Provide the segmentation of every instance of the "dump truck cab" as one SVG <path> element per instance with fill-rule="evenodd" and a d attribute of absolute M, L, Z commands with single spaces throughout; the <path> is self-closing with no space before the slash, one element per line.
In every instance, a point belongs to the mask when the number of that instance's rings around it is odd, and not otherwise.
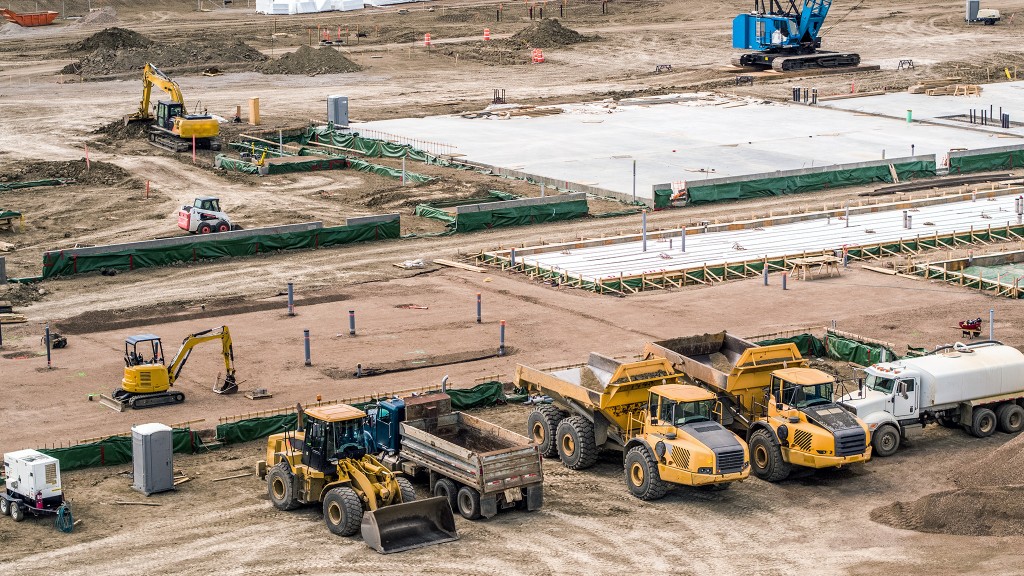
<path fill-rule="evenodd" d="M 747 478 L 751 472 L 746 444 L 719 423 L 721 407 L 714 394 L 697 386 L 675 384 L 650 387 L 648 410 L 640 413 L 640 433 L 626 443 L 624 461 L 627 486 L 634 495 L 645 500 L 653 499 L 667 491 L 669 483 L 699 486 L 727 487 L 729 483 Z"/>
<path fill-rule="evenodd" d="M 269 499 L 279 510 L 291 510 L 305 504 L 317 503 L 322 505 L 325 524 L 333 534 L 349 536 L 361 531 L 366 544 L 382 553 L 396 552 L 457 539 L 453 513 L 447 501 L 438 497 L 416 502 L 416 491 L 408 479 L 398 476 L 370 454 L 364 433 L 366 413 L 345 403 L 298 410 L 298 430 L 271 435 L 268 439 L 266 459 L 257 463 L 257 476 L 266 480 Z"/>

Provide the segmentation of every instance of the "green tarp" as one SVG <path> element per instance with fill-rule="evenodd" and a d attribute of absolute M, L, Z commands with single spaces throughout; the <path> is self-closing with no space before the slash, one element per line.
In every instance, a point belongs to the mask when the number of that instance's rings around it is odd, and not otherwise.
<path fill-rule="evenodd" d="M 983 153 L 949 158 L 949 173 L 955 174 L 992 171 L 1024 167 L 1024 150 L 1016 150 L 991 153 Z"/>
<path fill-rule="evenodd" d="M 524 205 L 502 208 L 498 202 L 493 209 L 474 212 L 457 213 L 453 211 L 444 210 L 434 205 L 426 204 L 417 205 L 415 211 L 416 215 L 444 221 L 449 233 L 464 232 L 503 227 L 517 226 L 566 220 L 588 216 L 589 210 L 586 199 L 534 205 Z"/>
<path fill-rule="evenodd" d="M 20 212 L 12 210 L 8 210 L 0 208 L 0 219 L 15 218 L 19 218 L 23 215 Z"/>
<path fill-rule="evenodd" d="M 278 251 L 327 247 L 357 242 L 400 238 L 400 223 L 398 219 L 391 221 L 322 228 L 313 230 L 275 234 L 265 234 L 219 239 L 215 236 L 196 237 L 195 241 L 177 245 L 117 250 L 105 253 L 81 255 L 67 254 L 63 251 L 45 252 L 43 258 L 43 278 L 99 271 L 103 269 L 129 270 L 228 257 L 248 256 Z"/>
<path fill-rule="evenodd" d="M 790 176 L 764 178 L 717 184 L 687 186 L 688 204 L 700 204 L 719 201 L 785 195 L 823 189 L 865 184 L 875 182 L 892 182 L 892 177 L 888 165 L 875 166 L 840 170 L 833 170 Z M 893 165 L 901 181 L 924 176 L 935 176 L 935 162 L 915 161 Z"/>
<path fill-rule="evenodd" d="M 824 341 L 809 333 L 804 333 L 797 336 L 760 341 L 755 343 L 763 346 L 794 342 L 803 356 L 814 357 L 825 357 L 835 360 L 850 362 L 863 366 L 868 366 L 882 361 L 881 356 L 885 351 L 885 361 L 897 360 L 898 356 L 890 349 L 877 345 L 864 343 L 840 337 L 831 333 L 826 333 Z"/>
<path fill-rule="evenodd" d="M 61 178 L 57 178 L 55 179 L 46 179 L 33 181 L 11 182 L 0 182 L 0 191 L 4 191 L 43 186 L 55 186 L 69 184 L 75 182 L 75 179 Z"/>
<path fill-rule="evenodd" d="M 132 438 L 128 436 L 114 436 L 94 443 L 82 444 L 67 448 L 45 449 L 38 451 L 59 459 L 61 472 L 90 467 L 108 465 L 126 464 L 132 461 Z M 172 434 L 173 451 L 177 453 L 192 454 L 204 447 L 196 432 L 186 429 L 173 429 Z"/>
<path fill-rule="evenodd" d="M 795 343 L 801 355 L 808 357 L 825 357 L 827 353 L 824 342 L 811 334 L 806 333 L 788 338 L 779 338 L 757 342 L 758 345 L 765 346 L 780 344 Z"/>

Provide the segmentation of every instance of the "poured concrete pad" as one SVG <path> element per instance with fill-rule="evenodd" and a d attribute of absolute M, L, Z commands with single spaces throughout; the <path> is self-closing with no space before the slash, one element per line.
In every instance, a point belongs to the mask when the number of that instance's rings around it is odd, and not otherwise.
<path fill-rule="evenodd" d="M 652 199 L 652 185 L 685 181 L 693 184 L 704 178 L 742 175 L 882 159 L 884 150 L 887 157 L 910 156 L 912 144 L 916 154 L 935 154 L 940 158 L 952 148 L 979 148 L 1001 146 L 1011 143 L 992 134 L 954 127 L 909 124 L 899 119 L 856 114 L 843 110 L 694 94 L 619 102 L 562 105 L 563 114 L 528 117 L 466 119 L 458 115 L 389 120 L 358 125 L 355 129 L 368 128 L 406 137 L 450 144 L 468 160 L 629 194 L 633 191 L 633 163 L 636 159 L 636 191 L 638 197 Z"/>

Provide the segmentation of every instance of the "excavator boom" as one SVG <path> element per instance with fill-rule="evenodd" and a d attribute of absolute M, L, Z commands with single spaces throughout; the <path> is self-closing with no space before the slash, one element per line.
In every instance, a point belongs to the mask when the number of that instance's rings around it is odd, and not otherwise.
<path fill-rule="evenodd" d="M 155 85 L 168 95 L 172 101 L 181 104 L 184 110 L 185 105 L 180 88 L 177 83 L 171 79 L 152 64 L 147 64 L 143 71 L 143 96 L 138 111 L 129 118 L 132 120 L 150 120 L 152 116 L 149 111 L 152 89 Z"/>
<path fill-rule="evenodd" d="M 215 340 L 220 340 L 222 345 L 222 351 L 226 372 L 224 382 L 213 390 L 218 393 L 229 394 L 237 391 L 237 384 L 235 380 L 235 374 L 232 342 L 229 329 L 226 325 L 221 327 L 192 334 L 183 339 L 182 345 L 168 366 L 168 377 L 169 385 L 173 386 L 190 355 L 194 347 L 203 343 Z"/>

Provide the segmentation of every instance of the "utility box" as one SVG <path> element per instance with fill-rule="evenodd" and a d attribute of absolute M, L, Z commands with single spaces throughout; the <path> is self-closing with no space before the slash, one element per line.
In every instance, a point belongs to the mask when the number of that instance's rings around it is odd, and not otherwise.
<path fill-rule="evenodd" d="M 30 449 L 3 454 L 3 465 L 8 493 L 16 494 L 24 501 L 33 505 L 38 501 L 45 507 L 57 506 L 63 502 L 59 462 L 57 459 Z"/>
<path fill-rule="evenodd" d="M 132 439 L 134 482 L 132 488 L 148 496 L 152 494 L 174 489 L 172 428 L 158 423 L 150 423 L 132 427 Z"/>
<path fill-rule="evenodd" d="M 965 20 L 968 22 L 974 22 L 978 20 L 978 14 L 980 7 L 980 0 L 966 0 L 966 9 Z"/>
<path fill-rule="evenodd" d="M 349 123 L 348 96 L 332 95 L 328 97 L 328 121 L 336 127 L 348 127 Z"/>

